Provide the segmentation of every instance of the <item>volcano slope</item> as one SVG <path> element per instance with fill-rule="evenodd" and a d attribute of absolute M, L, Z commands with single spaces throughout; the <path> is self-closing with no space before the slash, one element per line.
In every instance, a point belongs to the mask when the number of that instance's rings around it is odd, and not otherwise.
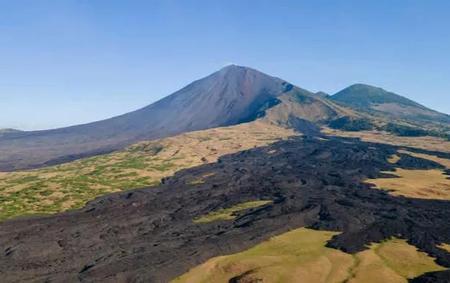
<path fill-rule="evenodd" d="M 370 245 L 393 237 L 403 239 L 434 258 L 442 267 L 450 267 L 450 253 L 440 247 L 450 244 L 450 201 L 417 199 L 391 195 L 365 182 L 369 178 L 384 177 L 383 171 L 392 171 L 396 168 L 409 169 L 446 169 L 442 165 L 429 160 L 404 155 L 394 164 L 388 160 L 403 147 L 365 142 L 356 139 L 327 137 L 323 138 L 300 137 L 221 157 L 217 162 L 179 171 L 172 177 L 164 179 L 161 186 L 108 195 L 91 202 L 83 209 L 46 217 L 10 220 L 0 224 L 0 272 L 4 282 L 57 282 L 66 281 L 97 282 L 166 282 L 213 257 L 242 251 L 272 237 L 300 227 L 306 227 L 318 230 L 341 232 L 328 241 L 327 246 L 353 254 L 367 249 Z M 254 201 L 271 201 L 256 207 L 234 212 L 235 218 L 208 222 L 195 221 L 215 211 Z M 437 271 L 420 275 L 413 280 L 417 282 L 449 282 L 450 271 Z M 450 160 L 450 154 L 415 149 L 415 152 Z"/>
<path fill-rule="evenodd" d="M 283 80 L 273 77 L 250 68 L 231 65 L 192 83 L 172 94 L 139 110 L 105 120 L 82 125 L 50 130 L 23 132 L 12 132 L 0 134 L 0 171 L 11 171 L 43 167 L 62 163 L 86 157 L 112 152 L 140 141 L 157 139 L 176 135 L 187 132 L 212 128 L 234 125 L 253 120 L 263 113 L 265 109 L 279 103 L 278 96 L 296 91 L 309 95 L 307 91 L 297 88 Z"/>

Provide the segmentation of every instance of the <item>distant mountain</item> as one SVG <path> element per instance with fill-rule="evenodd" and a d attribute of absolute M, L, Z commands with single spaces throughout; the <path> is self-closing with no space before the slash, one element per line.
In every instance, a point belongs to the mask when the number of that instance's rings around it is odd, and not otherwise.
<path fill-rule="evenodd" d="M 13 133 L 21 132 L 22 131 L 10 128 L 0 128 L 0 134 Z"/>
<path fill-rule="evenodd" d="M 161 138 L 185 132 L 236 124 L 253 120 L 265 115 L 265 110 L 282 102 L 277 97 L 289 93 L 294 95 L 294 99 L 302 99 L 306 102 L 316 101 L 307 91 L 297 88 L 281 79 L 270 76 L 250 68 L 231 65 L 191 84 L 169 96 L 140 110 L 106 120 L 88 124 L 52 130 L 25 132 L 12 132 L 0 137 L 0 170 L 10 170 L 30 168 L 59 163 L 87 156 L 104 153 L 119 149 L 136 141 Z M 307 115 L 306 110 L 299 114 Z"/>
<path fill-rule="evenodd" d="M 334 101 L 353 108 L 354 109 L 360 111 L 368 112 L 376 115 L 380 115 L 386 118 L 399 119 L 405 119 L 410 121 L 434 123 L 450 123 L 450 116 L 430 109 L 411 100 L 397 94 L 385 90 L 381 88 L 363 84 L 354 84 L 331 96 L 330 99 Z"/>

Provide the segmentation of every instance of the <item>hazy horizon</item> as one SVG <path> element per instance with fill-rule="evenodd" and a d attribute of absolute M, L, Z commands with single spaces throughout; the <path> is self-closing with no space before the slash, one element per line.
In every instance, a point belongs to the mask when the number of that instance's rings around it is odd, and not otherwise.
<path fill-rule="evenodd" d="M 35 1 L 0 1 L 0 101 L 4 109 L 0 113 L 0 128 L 15 128 L 25 130 L 56 128 L 101 120 L 141 108 L 231 63 L 250 67 L 283 79 L 311 91 L 322 91 L 332 94 L 354 83 L 364 83 L 380 87 L 406 97 L 437 111 L 450 114 L 450 57 L 447 53 L 450 49 L 450 21 L 446 16 L 450 3 L 446 1 L 433 1 L 433 5 L 420 1 L 380 1 L 369 3 L 358 1 L 341 1 L 337 3 L 326 1 L 283 1 L 275 4 L 271 1 L 229 1 L 212 3 L 208 1 Z"/>

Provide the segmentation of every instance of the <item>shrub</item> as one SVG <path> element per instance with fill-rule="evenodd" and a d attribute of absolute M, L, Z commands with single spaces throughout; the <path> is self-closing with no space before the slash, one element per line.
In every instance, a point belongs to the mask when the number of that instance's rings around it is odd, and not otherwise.
<path fill-rule="evenodd" d="M 410 136 L 414 137 L 430 135 L 431 134 L 429 131 L 419 128 L 403 125 L 391 123 L 388 123 L 383 129 L 389 132 L 399 136 Z"/>
<path fill-rule="evenodd" d="M 361 119 L 353 118 L 345 116 L 331 121 L 329 122 L 329 126 L 334 129 L 338 129 L 348 131 L 356 131 L 369 130 L 373 129 L 373 124 L 367 119 Z"/>

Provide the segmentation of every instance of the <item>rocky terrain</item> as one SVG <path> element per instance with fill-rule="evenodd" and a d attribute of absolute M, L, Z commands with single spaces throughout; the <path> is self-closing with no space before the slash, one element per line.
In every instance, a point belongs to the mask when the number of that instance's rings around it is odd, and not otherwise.
<path fill-rule="evenodd" d="M 400 169 L 435 169 L 446 170 L 444 166 L 434 161 L 399 153 L 399 150 L 408 150 L 415 153 L 432 155 L 442 159 L 450 159 L 450 153 L 422 150 L 361 141 L 357 139 L 326 136 L 295 138 L 221 157 L 217 162 L 179 171 L 172 177 L 164 179 L 160 186 L 109 195 L 91 202 L 83 209 L 47 217 L 10 220 L 0 224 L 0 272 L 5 282 L 51 282 L 70 281 L 93 282 L 166 282 L 186 272 L 191 268 L 215 256 L 233 253 L 249 248 L 271 237 L 300 227 L 339 232 L 326 245 L 350 253 L 366 250 L 368 245 L 394 237 L 403 239 L 435 258 L 438 264 L 450 268 L 450 253 L 438 246 L 450 243 L 450 201 L 410 198 L 402 196 L 394 196 L 367 183 L 368 178 L 386 177 L 385 171 Z M 195 220 L 212 212 L 247 202 L 264 200 L 269 202 L 254 208 L 248 208 L 234 214 L 234 219 L 202 223 Z M 446 270 L 423 274 L 412 280 L 416 282 L 449 282 L 450 272 Z M 401 158 L 394 163 L 390 158 L 396 154 Z"/>

